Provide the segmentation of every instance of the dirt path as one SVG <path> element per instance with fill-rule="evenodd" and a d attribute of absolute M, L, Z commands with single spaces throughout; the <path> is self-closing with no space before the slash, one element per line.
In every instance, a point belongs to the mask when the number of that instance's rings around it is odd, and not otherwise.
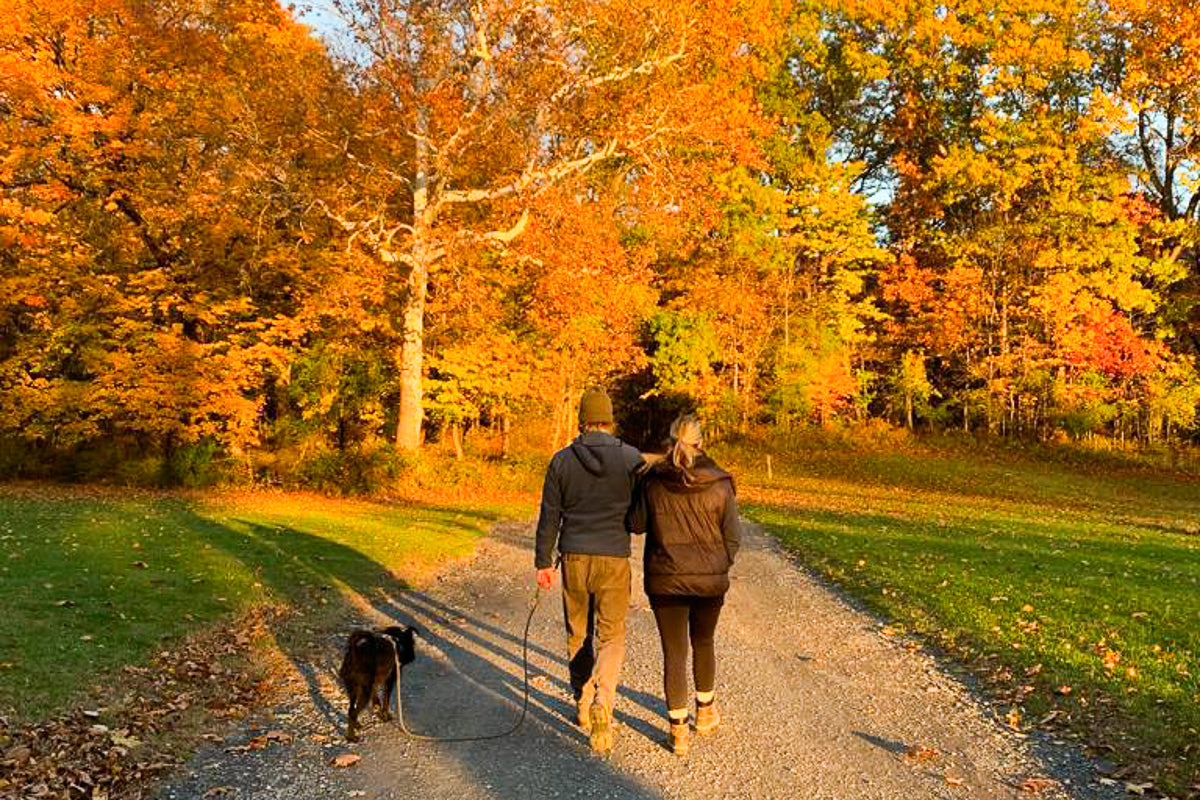
<path fill-rule="evenodd" d="M 687 759 L 676 758 L 662 746 L 661 657 L 650 611 L 640 589 L 640 559 L 635 558 L 635 590 L 629 617 L 628 652 L 617 713 L 618 746 L 607 760 L 592 756 L 583 733 L 571 724 L 557 589 L 543 599 L 531 629 L 530 660 L 533 679 L 529 719 L 516 735 L 490 742 L 441 744 L 413 741 L 392 725 L 369 726 L 359 746 L 343 742 L 345 704 L 334 675 L 342 637 L 332 640 L 323 661 L 298 665 L 303 678 L 288 702 L 228 739 L 205 748 L 158 796 L 162 798 L 422 798 L 454 800 L 548 798 L 748 798 L 875 799 L 1051 797 L 1096 800 L 1122 796 L 1115 787 L 1101 785 L 1094 766 L 1063 744 L 1023 738 L 1003 728 L 961 683 L 924 654 L 881 635 L 879 621 L 854 608 L 792 564 L 767 537 L 750 532 L 734 572 L 734 582 L 718 632 L 718 696 L 725 723 L 715 736 L 696 741 Z M 425 632 L 417 662 L 405 671 L 405 700 L 411 729 L 430 734 L 467 735 L 504 729 L 517 717 L 521 696 L 521 630 L 532 589 L 531 532 L 528 525 L 502 525 L 481 545 L 477 558 L 448 572 L 425 591 L 385 597 L 364 622 L 378 624 L 387 618 L 414 623 Z M 361 761 L 344 770 L 327 763 L 340 752 L 361 755 Z M 1026 778 L 1053 778 L 1037 793 L 1020 791 Z M 936 750 L 936 755 L 914 759 L 905 753 L 917 745 Z"/>

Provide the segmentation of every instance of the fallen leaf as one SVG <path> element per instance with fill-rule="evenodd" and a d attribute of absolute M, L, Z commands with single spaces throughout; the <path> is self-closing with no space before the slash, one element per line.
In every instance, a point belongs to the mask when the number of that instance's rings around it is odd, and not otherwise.
<path fill-rule="evenodd" d="M 361 760 L 361 756 L 356 754 L 348 753 L 337 755 L 330 763 L 331 765 L 338 768 L 344 768 L 352 766 Z"/>
<path fill-rule="evenodd" d="M 905 752 L 905 758 L 915 761 L 923 761 L 935 759 L 941 754 L 936 748 L 920 744 L 916 744 L 909 747 Z"/>
<path fill-rule="evenodd" d="M 1020 791 L 1030 793 L 1039 794 L 1046 790 L 1057 786 L 1057 782 L 1052 779 L 1043 777 L 1029 777 L 1024 780 L 1020 787 Z"/>
<path fill-rule="evenodd" d="M 955 786 L 960 786 L 964 783 L 963 779 L 952 776 L 948 774 L 944 777 L 947 784 Z"/>
<path fill-rule="evenodd" d="M 139 568 L 144 569 L 148 568 L 148 564 L 144 561 L 139 560 L 132 562 L 132 566 Z"/>
<path fill-rule="evenodd" d="M 120 733 L 115 733 L 110 736 L 112 741 L 116 746 L 134 749 L 143 743 L 135 737 L 124 735 Z"/>
<path fill-rule="evenodd" d="M 32 749 L 26 746 L 19 746 L 4 753 L 4 759 L 19 764 L 23 763 L 31 758 L 33 753 Z"/>
<path fill-rule="evenodd" d="M 1147 791 L 1153 788 L 1153 784 L 1148 782 L 1139 784 L 1126 782 L 1125 788 L 1128 793 L 1140 796 L 1145 796 Z"/>
<path fill-rule="evenodd" d="M 208 789 L 203 795 L 205 798 L 221 796 L 231 794 L 236 790 L 231 786 L 215 786 Z"/>
<path fill-rule="evenodd" d="M 1059 710 L 1053 710 L 1037 721 L 1039 725 L 1045 725 L 1062 715 L 1063 712 Z"/>
<path fill-rule="evenodd" d="M 292 740 L 292 735 L 282 730 L 272 730 L 265 735 L 266 741 L 273 741 L 281 743 L 290 743 Z"/>

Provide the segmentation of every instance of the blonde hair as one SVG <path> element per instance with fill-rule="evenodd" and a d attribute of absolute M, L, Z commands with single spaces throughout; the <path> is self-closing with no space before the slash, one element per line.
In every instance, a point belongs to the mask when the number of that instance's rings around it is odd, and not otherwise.
<path fill-rule="evenodd" d="M 690 470 L 701 452 L 703 437 L 700 423 L 693 415 L 681 415 L 672 422 L 669 433 L 671 441 L 671 447 L 668 457 L 673 466 L 684 471 Z"/>

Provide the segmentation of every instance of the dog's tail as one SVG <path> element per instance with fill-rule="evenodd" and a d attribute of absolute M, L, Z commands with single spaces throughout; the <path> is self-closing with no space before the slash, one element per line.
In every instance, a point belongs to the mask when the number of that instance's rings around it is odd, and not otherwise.
<path fill-rule="evenodd" d="M 372 635 L 367 631 L 357 630 L 351 633 L 348 639 L 342 662 L 338 674 L 348 691 L 356 681 L 354 677 L 362 660 L 368 654 L 364 648 L 369 647 Z"/>

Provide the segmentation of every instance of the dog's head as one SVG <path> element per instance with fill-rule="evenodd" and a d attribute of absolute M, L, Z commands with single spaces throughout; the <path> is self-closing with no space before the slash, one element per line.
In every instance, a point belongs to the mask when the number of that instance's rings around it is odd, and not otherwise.
<path fill-rule="evenodd" d="M 419 634 L 419 630 L 412 626 L 392 626 L 384 629 L 381 634 L 395 643 L 396 652 L 401 665 L 411 663 L 415 657 L 415 649 L 414 634 Z"/>

